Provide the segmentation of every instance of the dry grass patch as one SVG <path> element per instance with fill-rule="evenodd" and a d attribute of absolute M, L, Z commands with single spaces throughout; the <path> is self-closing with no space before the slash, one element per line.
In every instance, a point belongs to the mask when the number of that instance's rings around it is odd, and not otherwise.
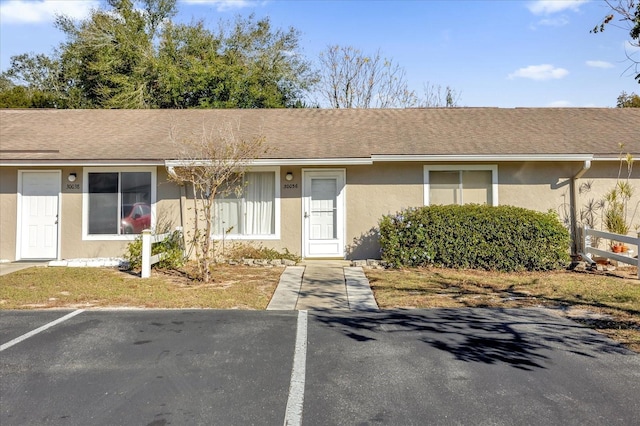
<path fill-rule="evenodd" d="M 188 270 L 179 273 L 166 271 L 153 271 L 152 278 L 142 279 L 132 274 L 106 268 L 76 268 L 46 267 L 30 268 L 0 277 L 0 309 L 103 307 L 251 309 L 265 309 L 276 287 L 283 268 L 275 268 L 219 265 L 215 267 L 213 274 L 215 281 L 207 285 L 190 280 Z"/>
<path fill-rule="evenodd" d="M 471 270 L 457 270 L 433 268 L 422 269 L 367 270 L 366 273 L 379 306 L 383 309 L 402 308 L 475 307 L 498 307 L 502 308 L 535 307 L 557 308 L 561 313 L 614 338 L 634 350 L 640 352 L 640 280 L 600 274 L 578 273 L 570 271 L 518 273 L 500 273 Z"/>

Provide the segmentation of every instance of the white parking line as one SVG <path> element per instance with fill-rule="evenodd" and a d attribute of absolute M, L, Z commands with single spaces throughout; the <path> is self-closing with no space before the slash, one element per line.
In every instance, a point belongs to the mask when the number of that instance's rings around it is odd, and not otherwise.
<path fill-rule="evenodd" d="M 306 367 L 307 335 L 307 310 L 301 310 L 298 315 L 296 340 L 292 372 L 289 392 L 284 423 L 285 426 L 299 426 L 302 422 L 305 383 Z"/>
<path fill-rule="evenodd" d="M 81 313 L 84 312 L 84 309 L 78 309 L 58 319 L 44 325 L 23 335 L 16 338 L 4 344 L 0 345 L 0 352 L 25 340 L 43 331 L 60 323 Z"/>

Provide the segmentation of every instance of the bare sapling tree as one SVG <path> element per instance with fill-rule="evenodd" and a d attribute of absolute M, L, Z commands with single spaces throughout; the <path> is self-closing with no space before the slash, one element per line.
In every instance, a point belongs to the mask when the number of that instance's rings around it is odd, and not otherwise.
<path fill-rule="evenodd" d="M 458 107 L 459 101 L 461 96 L 460 93 L 448 86 L 443 88 L 441 85 L 432 84 L 427 82 L 424 86 L 424 97 L 419 101 L 419 106 L 425 108 L 438 108 L 442 107 L 451 108 Z"/>
<path fill-rule="evenodd" d="M 363 54 L 360 50 L 350 46 L 343 47 L 336 45 L 328 47 L 326 51 L 322 52 L 319 59 L 321 67 L 319 89 L 321 95 L 329 104 L 333 108 L 379 108 L 410 107 L 418 104 L 418 99 L 414 91 L 409 90 L 404 69 L 391 60 L 383 58 L 379 51 L 370 56 Z"/>
<path fill-rule="evenodd" d="M 241 135 L 239 123 L 218 123 L 210 124 L 203 120 L 201 128 L 185 135 L 180 133 L 176 125 L 171 126 L 171 138 L 177 148 L 179 157 L 169 174 L 171 181 L 191 188 L 193 199 L 193 228 L 185 232 L 188 242 L 193 245 L 195 257 L 198 267 L 199 279 L 206 283 L 211 282 L 211 271 L 214 261 L 214 243 L 212 239 L 215 201 L 217 197 L 224 197 L 233 193 L 240 195 L 244 188 L 244 175 L 253 160 L 268 152 L 264 136 L 258 135 L 246 139 Z"/>
<path fill-rule="evenodd" d="M 451 88 L 427 83 L 424 87 L 424 98 L 417 95 L 415 91 L 410 89 L 404 68 L 391 60 L 382 57 L 379 49 L 374 55 L 367 55 L 355 47 L 334 45 L 329 47 L 320 54 L 319 60 L 320 68 L 319 73 L 320 79 L 318 87 L 319 94 L 331 108 L 374 108 L 457 107 L 460 95 Z"/>
<path fill-rule="evenodd" d="M 599 33 L 604 32 L 607 26 L 611 26 L 616 27 L 628 32 L 630 39 L 628 42 L 628 48 L 625 52 L 628 60 L 632 62 L 628 69 L 633 69 L 634 77 L 640 85 L 640 58 L 638 58 L 636 49 L 640 47 L 640 1 L 636 0 L 605 0 L 606 5 L 610 8 L 610 12 L 589 32 L 594 33 Z"/>

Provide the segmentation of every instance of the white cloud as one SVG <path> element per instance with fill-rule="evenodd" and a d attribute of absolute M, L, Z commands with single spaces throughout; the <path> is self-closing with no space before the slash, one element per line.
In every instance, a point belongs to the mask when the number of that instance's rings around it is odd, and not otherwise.
<path fill-rule="evenodd" d="M 539 21 L 538 21 L 537 25 L 541 26 L 558 27 L 564 26 L 568 24 L 569 20 L 564 16 L 559 16 L 561 17 L 551 18 L 546 18 Z"/>
<path fill-rule="evenodd" d="M 0 17 L 2 24 L 23 23 L 28 23 L 33 24 L 54 21 L 57 14 L 63 14 L 74 19 L 80 19 L 88 17 L 92 9 L 99 7 L 99 0 L 82 1 L 72 0 L 44 0 L 40 1 L 26 0 L 10 0 L 0 3 Z"/>
<path fill-rule="evenodd" d="M 557 68 L 549 64 L 544 64 L 540 65 L 531 65 L 527 67 L 518 69 L 517 71 L 508 75 L 508 79 L 521 78 L 527 78 L 540 81 L 563 78 L 569 74 L 569 71 L 563 68 Z"/>
<path fill-rule="evenodd" d="M 548 104 L 547 107 L 559 108 L 570 107 L 572 106 L 572 103 L 568 101 L 562 100 L 558 100 L 560 101 L 555 101 Z"/>
<path fill-rule="evenodd" d="M 605 69 L 614 67 L 614 65 L 608 62 L 599 60 L 589 60 L 585 62 L 587 66 L 595 68 L 600 68 Z"/>
<path fill-rule="evenodd" d="M 221 12 L 236 9 L 240 9 L 245 7 L 249 7 L 254 5 L 258 2 L 249 0 L 182 0 L 183 3 L 190 4 L 211 5 L 216 7 L 216 10 Z"/>
<path fill-rule="evenodd" d="M 581 5 L 587 2 L 589 0 L 537 0 L 528 4 L 527 7 L 533 14 L 540 15 L 547 15 L 567 10 L 578 11 Z"/>

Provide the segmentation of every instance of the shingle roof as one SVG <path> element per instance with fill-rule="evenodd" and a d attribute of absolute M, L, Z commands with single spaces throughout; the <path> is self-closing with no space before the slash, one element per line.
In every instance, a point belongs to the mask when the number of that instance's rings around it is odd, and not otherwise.
<path fill-rule="evenodd" d="M 640 109 L 560 108 L 522 108 L 510 109 L 488 108 L 437 109 L 285 109 L 249 110 L 0 110 L 0 161 L 7 164 L 14 160 L 83 161 L 139 161 L 176 159 L 176 149 L 170 138 L 171 123 L 183 131 L 226 123 L 236 124 L 245 137 L 261 134 L 273 148 L 267 156 L 276 159 L 310 159 L 369 158 L 373 155 L 472 155 L 486 156 L 587 154 L 599 157 L 618 157 L 620 142 L 625 145 L 624 150 L 640 156 Z"/>

